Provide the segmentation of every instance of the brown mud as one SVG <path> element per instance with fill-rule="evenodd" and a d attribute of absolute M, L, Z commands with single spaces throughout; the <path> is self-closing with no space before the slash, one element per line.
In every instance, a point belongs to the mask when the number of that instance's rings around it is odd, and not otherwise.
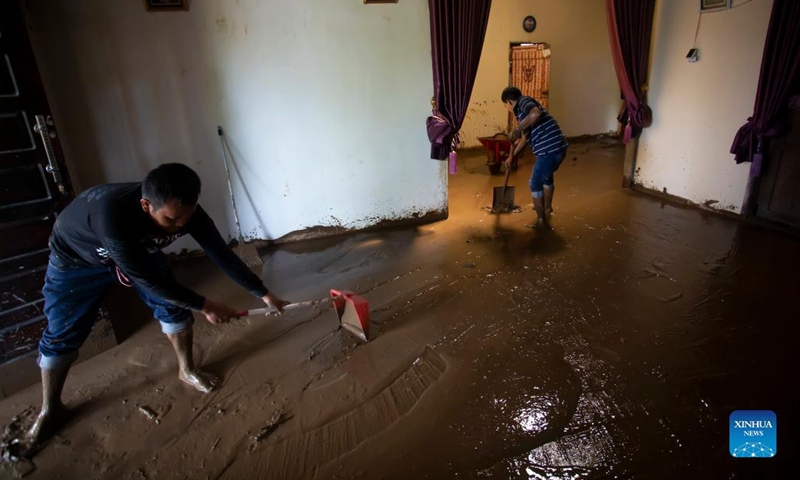
<path fill-rule="evenodd" d="M 291 301 L 325 298 L 330 288 L 353 290 L 371 301 L 371 341 L 365 345 L 341 330 L 328 302 L 294 310 L 280 317 L 251 318 L 225 325 L 195 324 L 196 365 L 220 376 L 221 385 L 206 396 L 179 382 L 174 352 L 153 321 L 123 344 L 76 366 L 66 384 L 64 400 L 73 413 L 65 427 L 36 455 L 31 479 L 70 479 L 513 478 L 558 479 L 636 478 L 649 479 L 790 478 L 798 452 L 797 373 L 789 353 L 797 339 L 800 246 L 795 238 L 620 189 L 623 149 L 610 141 L 575 142 L 558 174 L 552 232 L 524 228 L 534 217 L 526 190 L 530 159 L 514 174 L 519 214 L 488 215 L 493 186 L 502 185 L 502 176 L 490 177 L 481 155 L 461 155 L 458 175 L 450 177 L 450 219 L 433 225 L 283 245 L 266 254 L 262 274 L 268 286 Z M 774 409 L 778 419 L 778 454 L 774 459 L 738 460 L 728 454 L 728 415 L 736 409 Z M 175 274 L 199 291 L 245 309 L 259 306 L 202 258 L 183 262 Z M 39 401 L 38 385 L 0 401 L 0 420 L 5 424 Z"/>

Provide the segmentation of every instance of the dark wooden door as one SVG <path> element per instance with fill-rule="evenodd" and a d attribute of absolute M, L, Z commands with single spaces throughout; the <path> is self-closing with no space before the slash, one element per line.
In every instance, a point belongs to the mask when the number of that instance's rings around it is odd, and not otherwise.
<path fill-rule="evenodd" d="M 42 311 L 43 303 L 41 291 L 48 257 L 48 240 L 56 215 L 72 198 L 72 190 L 61 150 L 25 26 L 18 0 L 1 0 L 0 5 L 0 364 L 34 351 L 46 320 Z"/>
<path fill-rule="evenodd" d="M 769 154 L 766 161 L 758 196 L 758 206 L 757 211 L 759 216 L 796 227 L 800 227 L 800 110 L 790 109 L 789 116 L 789 131 L 787 135 L 773 140 L 770 145 Z"/>

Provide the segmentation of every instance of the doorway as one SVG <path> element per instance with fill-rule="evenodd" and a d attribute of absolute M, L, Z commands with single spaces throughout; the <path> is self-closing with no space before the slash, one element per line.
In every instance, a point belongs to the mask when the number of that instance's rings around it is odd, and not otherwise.
<path fill-rule="evenodd" d="M 788 117 L 788 132 L 770 142 L 769 151 L 758 193 L 756 214 L 760 217 L 796 228 L 800 228 L 800 97 L 796 97 L 795 101 L 790 105 Z"/>
<path fill-rule="evenodd" d="M 549 43 L 511 43 L 509 51 L 509 85 L 519 88 L 523 95 L 534 98 L 547 109 L 549 104 L 550 57 L 551 53 Z M 514 119 L 509 112 L 508 121 L 509 132 L 513 127 Z"/>

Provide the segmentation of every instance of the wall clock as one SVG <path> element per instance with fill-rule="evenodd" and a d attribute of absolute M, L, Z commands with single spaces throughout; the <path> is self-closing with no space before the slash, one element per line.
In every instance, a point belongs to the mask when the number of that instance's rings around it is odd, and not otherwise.
<path fill-rule="evenodd" d="M 524 19 L 523 23 L 523 27 L 525 31 L 529 33 L 534 31 L 536 29 L 537 23 L 535 17 L 531 15 L 529 15 Z"/>

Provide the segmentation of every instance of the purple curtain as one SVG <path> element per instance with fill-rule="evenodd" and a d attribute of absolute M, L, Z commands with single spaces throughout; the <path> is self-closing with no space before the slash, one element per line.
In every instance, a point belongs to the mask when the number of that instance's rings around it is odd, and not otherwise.
<path fill-rule="evenodd" d="M 774 0 L 772 11 L 763 53 L 759 82 L 754 108 L 754 113 L 738 131 L 734 139 L 730 152 L 734 154 L 736 163 L 753 162 L 750 173 L 751 177 L 760 177 L 763 144 L 764 140 L 780 135 L 784 128 L 782 120 L 788 108 L 789 97 L 798 91 L 800 80 L 800 0 Z"/>
<path fill-rule="evenodd" d="M 457 136 L 466 114 L 476 75 L 488 22 L 491 0 L 429 0 L 434 90 L 433 103 L 433 115 L 426 120 L 429 138 L 432 144 L 431 158 L 441 160 L 445 159 L 458 141 Z"/>
<path fill-rule="evenodd" d="M 646 103 L 647 74 L 655 0 L 605 0 L 611 51 L 620 88 L 625 104 L 625 108 L 618 118 L 619 122 L 625 125 L 624 143 L 640 135 L 643 128 L 649 126 L 652 121 L 652 111 Z"/>

